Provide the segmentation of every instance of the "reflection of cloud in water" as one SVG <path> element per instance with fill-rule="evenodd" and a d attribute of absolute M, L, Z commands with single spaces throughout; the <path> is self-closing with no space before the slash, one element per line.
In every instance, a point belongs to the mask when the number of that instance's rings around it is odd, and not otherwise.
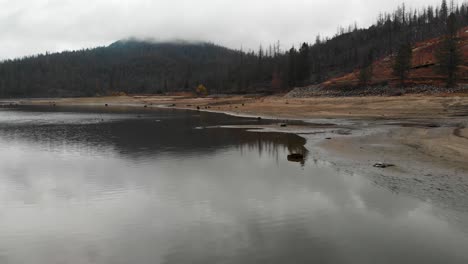
<path fill-rule="evenodd" d="M 102 135 L 96 134 L 93 140 L 102 141 L 103 149 L 85 141 L 99 130 L 92 126 L 82 127 L 76 144 L 81 147 L 74 148 L 73 133 L 54 134 L 56 127 L 50 128 L 51 136 L 41 132 L 43 140 L 36 141 L 24 133 L 10 141 L 12 133 L 3 133 L 0 145 L 0 176 L 1 226 L 0 255 L 10 263 L 85 263 L 89 262 L 104 263 L 315 263 L 463 263 L 468 258 L 464 248 L 468 241 L 467 235 L 437 215 L 437 209 L 425 203 L 378 188 L 359 175 L 333 169 L 323 162 L 307 163 L 303 169 L 285 159 L 291 148 L 291 140 L 303 146 L 302 139 L 281 134 L 258 135 L 233 129 L 201 130 L 199 135 L 182 128 L 173 134 L 175 123 L 164 134 L 154 134 L 153 129 L 145 139 L 150 142 L 145 150 L 138 149 L 145 140 L 124 143 L 137 129 L 147 125 L 145 120 L 121 124 L 134 125 L 129 131 L 116 131 L 121 125 L 101 123 Z M 186 135 L 183 140 L 190 150 L 186 152 L 181 145 L 168 149 L 175 138 Z M 54 138 L 63 138 L 63 144 L 54 144 Z"/>
<path fill-rule="evenodd" d="M 155 263 L 148 260 L 163 258 L 166 263 L 193 263 L 229 257 L 226 263 L 282 263 L 289 258 L 306 261 L 370 263 L 372 259 L 382 256 L 401 263 L 400 252 L 415 261 L 426 260 L 414 251 L 408 253 L 406 247 L 415 244 L 431 250 L 425 255 L 435 263 L 448 256 L 456 256 L 466 239 L 433 215 L 432 207 L 408 198 L 394 199 L 394 194 L 376 188 L 358 175 L 337 174 L 328 168 L 311 165 L 304 172 L 286 161 L 275 162 L 270 159 L 257 160 L 257 151 L 245 153 L 242 157 L 237 150 L 233 149 L 216 156 L 194 156 L 174 163 L 172 159 L 137 164 L 115 157 L 71 157 L 57 153 L 43 155 L 39 152 L 24 156 L 24 160 L 13 165 L 14 158 L 0 152 L 4 162 L 14 167 L 26 167 L 34 157 L 39 157 L 24 174 L 19 184 L 15 182 L 18 178 L 2 179 L 3 190 L 0 197 L 8 209 L 3 215 L 3 227 L 1 233 L 11 238 L 0 244 L 8 252 L 22 247 L 18 243 L 39 246 L 35 243 L 48 241 L 38 248 L 44 253 L 54 249 L 61 251 L 56 258 L 71 258 L 79 262 L 84 261 L 82 251 L 88 251 L 100 263 L 107 257 L 127 263 L 135 260 L 140 263 Z M 24 261 L 30 254 L 27 245 L 14 256 Z M 16 241 L 15 233 L 27 234 L 25 238 Z M 45 169 L 43 164 L 53 164 L 54 168 Z M 48 259 L 47 254 L 38 257 Z"/>

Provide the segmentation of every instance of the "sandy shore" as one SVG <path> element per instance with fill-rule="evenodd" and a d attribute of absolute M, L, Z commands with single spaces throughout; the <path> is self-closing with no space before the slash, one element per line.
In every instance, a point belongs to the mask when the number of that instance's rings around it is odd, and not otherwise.
<path fill-rule="evenodd" d="M 330 118 L 376 118 L 385 119 L 418 118 L 438 119 L 443 118 L 468 116 L 468 94 L 452 94 L 445 96 L 435 96 L 413 95 L 394 97 L 354 97 L 289 99 L 281 96 L 269 96 L 265 97 L 253 96 L 236 96 L 213 98 L 204 98 L 169 96 L 128 96 L 106 97 L 50 99 L 33 99 L 15 100 L 23 104 L 38 104 L 77 105 L 145 105 L 149 107 L 164 106 L 180 108 L 196 109 L 198 107 L 213 111 L 228 112 L 234 114 L 258 116 L 268 116 L 276 118 L 295 119 Z"/>
<path fill-rule="evenodd" d="M 53 107 L 62 106 L 135 107 L 149 109 L 160 107 L 218 112 L 235 115 L 277 119 L 279 123 L 263 127 L 251 126 L 245 129 L 276 131 L 299 134 L 307 139 L 307 148 L 314 159 L 329 163 L 342 169 L 351 174 L 358 173 L 368 176 L 377 184 L 396 192 L 403 192 L 459 210 L 468 211 L 468 122 L 468 95 L 434 96 L 412 96 L 388 97 L 308 98 L 300 99 L 290 99 L 279 96 L 234 96 L 214 98 L 203 98 L 172 96 L 132 96 L 52 99 L 28 99 L 3 101 L 3 104 L 42 105 Z M 289 125 L 284 128 L 277 124 L 293 119 L 305 121 L 302 125 Z M 392 163 L 394 167 L 384 169 L 372 167 L 377 162 Z"/>
<path fill-rule="evenodd" d="M 26 99 L 13 101 L 23 105 L 35 105 L 68 106 L 76 105 L 85 106 L 132 107 L 143 107 L 147 108 L 164 107 L 219 112 L 236 115 L 258 117 L 266 117 L 283 120 L 296 119 L 314 122 L 328 122 L 322 119 L 329 119 L 345 121 L 360 120 L 359 124 L 353 124 L 354 129 L 365 126 L 378 127 L 386 133 L 372 138 L 375 144 L 393 144 L 411 146 L 420 152 L 432 157 L 464 163 L 468 160 L 468 95 L 432 96 L 414 96 L 386 97 L 314 98 L 290 99 L 279 96 L 258 97 L 254 96 L 234 96 L 214 98 L 204 98 L 173 96 L 125 96 L 82 98 L 40 99 Z M 348 147 L 343 147 L 342 152 L 350 151 Z M 347 146 L 352 142 L 341 142 Z M 367 136 L 364 141 L 371 139 Z M 379 142 L 379 137 L 384 142 Z"/>
<path fill-rule="evenodd" d="M 214 98 L 204 98 L 172 96 L 129 96 L 78 98 L 48 99 L 30 99 L 16 100 L 18 104 L 35 105 L 53 105 L 60 106 L 79 105 L 119 107 L 144 107 L 148 108 L 163 107 L 219 112 L 236 115 L 257 117 L 258 116 L 284 120 L 295 119 L 317 122 L 318 119 L 361 120 L 368 125 L 383 125 L 389 129 L 398 127 L 398 131 L 383 136 L 387 141 L 391 138 L 394 144 L 398 143 L 417 148 L 420 152 L 424 152 L 431 156 L 448 157 L 452 160 L 464 161 L 468 160 L 468 131 L 466 127 L 468 122 L 468 95 L 432 96 L 414 96 L 386 97 L 315 98 L 290 99 L 279 96 L 256 97 L 252 96 L 234 96 Z"/>

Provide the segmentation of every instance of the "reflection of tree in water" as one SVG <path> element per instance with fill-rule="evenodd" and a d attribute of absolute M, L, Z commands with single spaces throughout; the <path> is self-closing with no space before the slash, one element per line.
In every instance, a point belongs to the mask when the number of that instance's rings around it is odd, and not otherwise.
<path fill-rule="evenodd" d="M 110 122 L 80 123 L 74 123 L 64 124 L 59 121 L 51 124 L 38 124 L 34 122 L 18 124 L 3 124 L 0 128 L 2 138 L 9 140 L 15 140 L 28 141 L 34 144 L 38 144 L 51 150 L 76 150 L 82 152 L 94 152 L 98 153 L 110 150 L 128 158 L 141 158 L 160 155 L 178 155 L 209 154 L 229 148 L 237 148 L 242 152 L 246 149 L 250 151 L 258 151 L 260 156 L 267 154 L 278 159 L 287 157 L 279 157 L 280 152 L 286 149 L 291 153 L 300 153 L 306 155 L 307 151 L 304 146 L 307 140 L 294 134 L 250 132 L 243 129 L 223 128 L 194 129 L 196 128 L 230 124 L 252 124 L 252 120 L 231 117 L 215 114 L 187 112 L 172 112 L 157 112 L 154 117 L 150 116 L 143 118 L 128 118 Z M 268 124 L 268 120 L 254 123 Z"/>
<path fill-rule="evenodd" d="M 280 159 L 284 159 L 287 157 L 280 157 L 279 154 L 285 150 L 287 150 L 290 155 L 294 153 L 303 155 L 305 159 L 302 159 L 300 163 L 304 165 L 308 152 L 309 151 L 305 148 L 306 140 L 298 135 L 272 132 L 265 133 L 259 132 L 242 132 L 242 138 L 246 141 L 241 143 L 238 147 L 242 153 L 245 148 L 250 152 L 257 150 L 260 156 L 265 155 L 265 154 L 275 158 L 276 160 Z"/>

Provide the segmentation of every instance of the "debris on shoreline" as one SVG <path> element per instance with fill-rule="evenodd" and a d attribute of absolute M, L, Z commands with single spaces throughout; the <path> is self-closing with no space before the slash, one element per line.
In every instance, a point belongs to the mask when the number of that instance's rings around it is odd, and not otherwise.
<path fill-rule="evenodd" d="M 295 88 L 285 95 L 286 98 L 296 98 L 319 97 L 342 97 L 365 96 L 401 96 L 407 94 L 418 94 L 431 95 L 447 93 L 468 93 L 468 85 L 461 85 L 455 88 L 450 88 L 427 85 L 420 85 L 402 88 L 393 87 L 386 85 L 362 87 L 327 87 L 319 85 L 313 85 L 311 86 Z"/>
<path fill-rule="evenodd" d="M 396 167 L 395 166 L 394 164 L 379 162 L 378 162 L 374 164 L 373 167 L 380 168 Z"/>

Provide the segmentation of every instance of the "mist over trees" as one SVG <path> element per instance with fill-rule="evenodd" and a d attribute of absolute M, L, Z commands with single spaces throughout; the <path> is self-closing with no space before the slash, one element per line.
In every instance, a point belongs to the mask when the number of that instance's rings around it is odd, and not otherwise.
<path fill-rule="evenodd" d="M 372 61 L 390 54 L 397 54 L 398 67 L 394 67 L 394 74 L 404 81 L 408 68 L 407 45 L 434 37 L 445 36 L 443 45 L 436 55 L 441 73 L 447 76 L 452 86 L 456 80 L 456 68 L 461 63 L 458 49 L 456 32 L 460 28 L 468 25 L 468 4 L 455 5 L 444 0 L 439 7 L 430 6 L 419 9 L 409 9 L 403 4 L 393 12 L 379 14 L 375 24 L 363 30 L 356 25 L 338 28 L 336 35 L 330 38 L 315 37 L 315 43 L 303 43 L 299 46 L 282 50 L 279 42 L 265 47 L 261 47 L 256 51 L 233 50 L 209 43 L 155 43 L 150 41 L 130 40 L 118 41 L 106 47 L 41 55 L 0 62 L 0 97 L 88 96 L 103 95 L 121 92 L 130 93 L 161 93 L 177 91 L 194 91 L 200 84 L 205 86 L 210 93 L 244 93 L 285 91 L 294 87 L 319 83 L 331 78 L 360 69 L 360 79 L 362 84 L 367 84 L 372 77 Z"/>

